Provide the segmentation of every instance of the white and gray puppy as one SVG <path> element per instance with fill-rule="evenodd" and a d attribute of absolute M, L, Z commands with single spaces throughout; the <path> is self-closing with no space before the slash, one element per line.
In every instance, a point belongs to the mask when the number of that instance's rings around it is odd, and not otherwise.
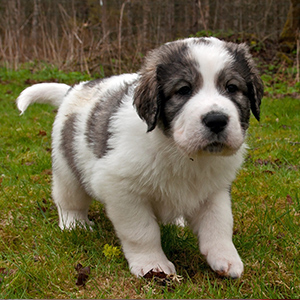
<path fill-rule="evenodd" d="M 141 277 L 151 270 L 175 274 L 175 267 L 166 257 L 161 247 L 159 222 L 170 222 L 183 217 L 198 237 L 200 250 L 213 270 L 220 274 L 235 278 L 240 277 L 243 271 L 243 264 L 232 241 L 233 222 L 230 191 L 231 185 L 242 162 L 246 147 L 244 142 L 251 112 L 259 119 L 263 85 L 246 45 L 229 43 L 213 38 L 189 38 L 165 44 L 147 55 L 143 66 L 137 74 L 127 74 L 81 83 L 72 87 L 64 84 L 50 83 L 36 84 L 24 90 L 16 102 L 22 114 L 32 102 L 51 103 L 59 106 L 53 129 L 53 198 L 59 211 L 59 226 L 63 229 L 70 229 L 78 224 L 89 224 L 88 210 L 93 198 L 102 201 L 120 239 L 132 273 Z"/>

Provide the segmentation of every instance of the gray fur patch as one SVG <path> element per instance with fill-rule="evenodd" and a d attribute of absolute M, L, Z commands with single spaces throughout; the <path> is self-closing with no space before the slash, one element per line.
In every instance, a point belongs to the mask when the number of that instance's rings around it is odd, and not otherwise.
<path fill-rule="evenodd" d="M 66 122 L 65 123 L 63 128 L 61 132 L 61 142 L 60 146 L 64 156 L 66 158 L 67 162 L 73 173 L 77 179 L 81 184 L 83 183 L 82 178 L 80 171 L 77 167 L 76 162 L 76 155 L 74 142 L 76 133 L 76 122 L 77 116 L 74 112 L 74 114 L 70 115 Z"/>
<path fill-rule="evenodd" d="M 197 68 L 197 63 L 191 56 L 189 52 L 189 44 L 185 41 L 179 41 L 166 44 L 148 54 L 144 64 L 140 72 L 141 76 L 135 92 L 134 101 L 138 113 L 141 118 L 146 121 L 149 131 L 153 130 L 158 123 L 166 134 L 171 126 L 171 122 L 182 108 L 189 98 L 187 94 L 183 96 L 181 92 L 177 93 L 182 87 L 188 87 L 192 90 L 190 96 L 195 92 L 201 88 L 202 83 L 202 79 Z M 202 39 L 193 43 L 210 43 Z"/>
<path fill-rule="evenodd" d="M 104 79 L 102 78 L 97 78 L 99 79 L 92 80 L 85 83 L 85 86 L 91 88 L 92 88 L 97 85 L 101 83 Z"/>
<path fill-rule="evenodd" d="M 195 38 L 193 41 L 194 44 L 199 45 L 199 44 L 210 45 L 211 43 L 211 41 L 206 38 Z"/>
<path fill-rule="evenodd" d="M 104 96 L 105 101 L 99 100 L 96 104 L 92 110 L 87 122 L 85 136 L 86 134 L 86 140 L 90 148 L 93 152 L 96 157 L 99 158 L 103 157 L 110 150 L 108 146 L 108 141 L 112 133 L 109 130 L 109 124 L 111 117 L 118 109 L 121 103 L 124 96 L 128 90 L 128 85 L 125 85 L 115 92 Z"/>
<path fill-rule="evenodd" d="M 163 127 L 165 134 L 171 128 L 171 124 L 175 117 L 179 114 L 183 107 L 193 95 L 195 95 L 201 88 L 203 84 L 203 79 L 199 71 L 198 63 L 191 58 L 187 54 L 182 56 L 180 62 L 175 62 L 171 64 L 159 65 L 157 69 L 157 75 L 160 105 L 160 120 L 164 126 Z"/>
<path fill-rule="evenodd" d="M 221 94 L 229 98 L 235 105 L 239 113 L 240 122 L 242 127 L 245 132 L 249 126 L 250 110 L 250 101 L 248 98 L 248 88 L 245 80 L 237 70 L 229 66 L 228 66 L 216 75 L 216 86 L 220 93 Z M 228 92 L 227 88 L 229 85 L 233 85 L 237 87 L 237 91 L 232 93 Z"/>
<path fill-rule="evenodd" d="M 258 121 L 260 118 L 260 110 L 261 100 L 263 96 L 264 88 L 263 83 L 258 73 L 258 71 L 253 60 L 248 47 L 246 44 L 242 44 L 226 43 L 226 47 L 227 51 L 231 54 L 234 60 L 233 62 L 232 69 L 237 71 L 240 75 L 245 81 L 247 88 L 247 96 L 250 102 L 250 107 L 253 114 Z"/>

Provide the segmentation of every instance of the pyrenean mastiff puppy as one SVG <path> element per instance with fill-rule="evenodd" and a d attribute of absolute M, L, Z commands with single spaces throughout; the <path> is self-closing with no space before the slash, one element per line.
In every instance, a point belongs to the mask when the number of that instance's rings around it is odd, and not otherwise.
<path fill-rule="evenodd" d="M 162 251 L 159 222 L 166 223 L 184 219 L 198 237 L 200 250 L 213 270 L 222 275 L 239 278 L 243 271 L 243 264 L 232 241 L 233 223 L 231 208 L 231 185 L 242 163 L 246 148 L 245 141 L 246 132 L 249 125 L 250 111 L 259 120 L 261 99 L 263 95 L 263 84 L 246 45 L 225 42 L 214 38 L 190 38 L 167 43 L 147 54 L 139 73 L 127 74 L 80 83 L 72 87 L 65 84 L 53 83 L 36 84 L 24 90 L 17 100 L 18 109 L 23 113 L 32 102 L 49 103 L 59 106 L 52 133 L 53 187 L 52 194 L 58 210 L 60 229 L 71 229 L 78 225 L 92 224 L 88 218 L 88 210 L 93 198 L 102 202 L 121 242 L 123 250 L 131 271 L 135 276 L 142 276 L 151 270 L 155 272 L 176 273 L 175 268 Z"/>

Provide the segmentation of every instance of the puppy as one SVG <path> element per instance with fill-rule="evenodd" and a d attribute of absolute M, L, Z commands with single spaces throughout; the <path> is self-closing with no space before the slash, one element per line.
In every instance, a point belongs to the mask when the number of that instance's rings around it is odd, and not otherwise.
<path fill-rule="evenodd" d="M 24 90 L 17 100 L 18 109 L 23 113 L 32 102 L 51 103 L 60 107 L 53 126 L 52 158 L 53 162 L 53 197 L 59 213 L 59 225 L 61 229 L 71 229 L 78 224 L 89 225 L 88 210 L 93 198 L 102 201 L 120 239 L 125 256 L 128 261 L 131 272 L 137 276 L 144 276 L 149 270 L 175 273 L 175 267 L 167 258 L 161 247 L 159 222 L 167 223 L 183 217 L 198 237 L 200 250 L 213 270 L 220 274 L 234 278 L 240 277 L 243 271 L 243 264 L 232 241 L 233 219 L 232 215 L 230 190 L 237 171 L 242 164 L 246 146 L 244 142 L 249 122 L 250 110 L 259 121 L 261 99 L 263 95 L 263 84 L 246 45 L 229 43 L 213 38 L 189 38 L 165 44 L 147 55 L 140 71 L 136 74 L 127 74 L 81 83 L 72 87 L 64 84 L 50 83 L 36 84 Z"/>

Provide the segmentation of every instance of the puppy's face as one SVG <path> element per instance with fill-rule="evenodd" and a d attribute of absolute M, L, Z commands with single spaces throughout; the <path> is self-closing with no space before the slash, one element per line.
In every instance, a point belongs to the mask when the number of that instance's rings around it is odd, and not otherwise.
<path fill-rule="evenodd" d="M 168 136 L 173 138 L 178 147 L 190 155 L 200 152 L 212 153 L 220 155 L 230 155 L 236 152 L 244 142 L 245 134 L 248 127 L 251 109 L 256 118 L 259 119 L 261 98 L 263 94 L 263 84 L 257 73 L 247 47 L 243 44 L 239 45 L 231 43 L 226 43 L 213 38 L 207 39 L 189 39 L 166 44 L 149 54 L 141 71 L 141 77 L 135 93 L 134 103 L 141 118 L 147 122 L 149 132 L 157 126 Z"/>

